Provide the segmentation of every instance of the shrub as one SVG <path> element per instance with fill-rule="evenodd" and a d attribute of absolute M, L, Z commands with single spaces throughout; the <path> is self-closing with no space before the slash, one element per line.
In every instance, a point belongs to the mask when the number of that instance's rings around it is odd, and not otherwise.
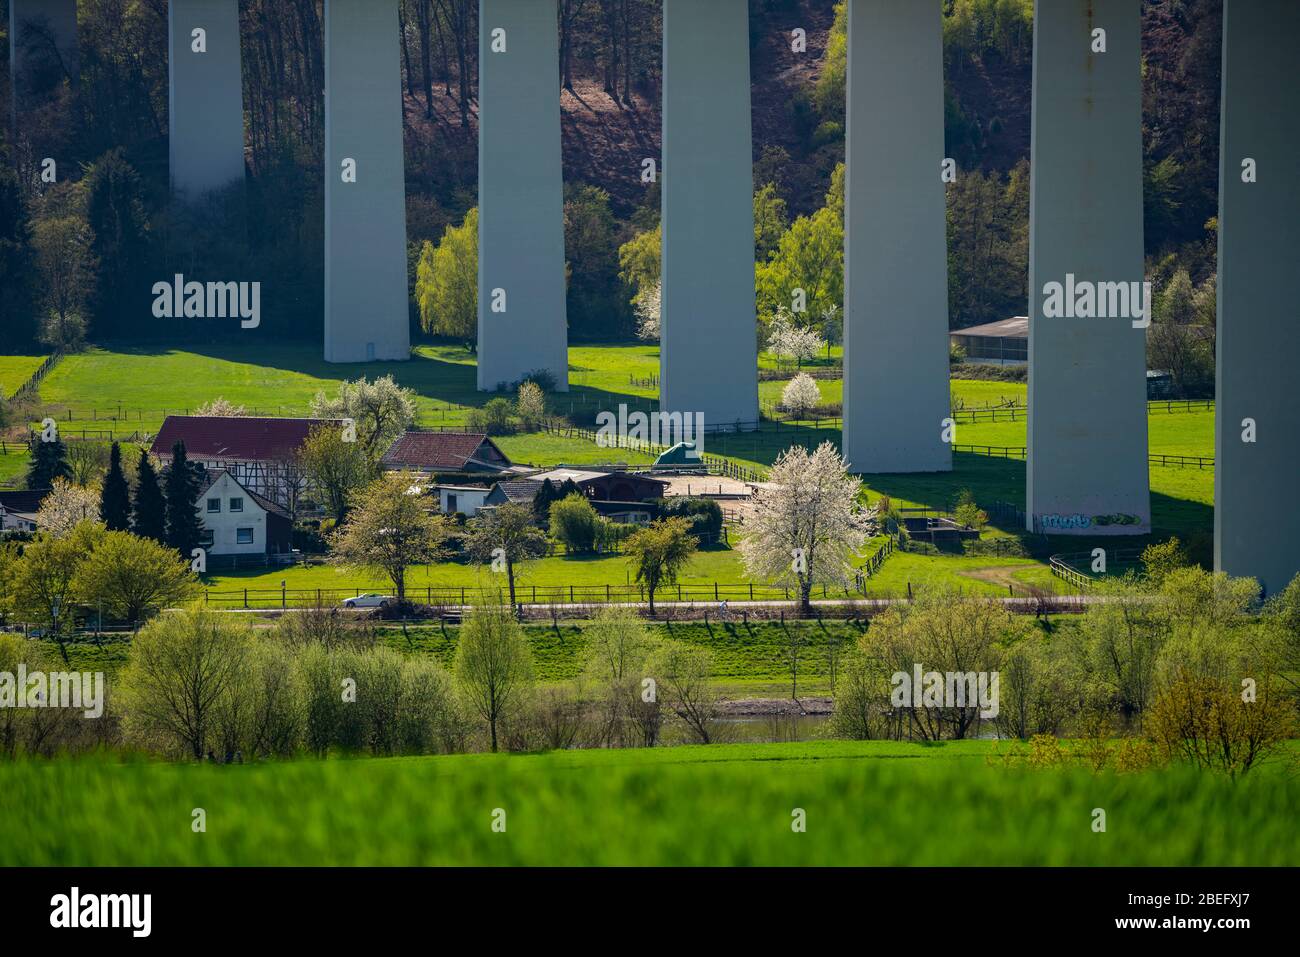
<path fill-rule="evenodd" d="M 1146 578 L 1153 583 L 1159 585 L 1172 572 L 1188 566 L 1190 562 L 1187 552 L 1177 537 L 1172 537 L 1166 541 L 1147 545 L 1140 556 Z"/>
<path fill-rule="evenodd" d="M 510 400 L 500 397 L 496 397 L 488 401 L 482 408 L 471 409 L 466 418 L 467 430 L 475 432 L 483 432 L 489 435 L 504 435 L 513 432 L 511 416 L 514 408 Z"/>
<path fill-rule="evenodd" d="M 886 716 L 881 703 L 889 699 L 888 682 L 883 673 L 873 660 L 856 649 L 845 658 L 835 696 L 835 706 L 831 721 L 831 728 L 837 737 L 860 740 L 882 737 L 886 728 Z"/>
<path fill-rule="evenodd" d="M 537 430 L 546 413 L 544 391 L 535 382 L 526 381 L 519 386 L 516 406 L 523 430 L 529 432 Z"/>
<path fill-rule="evenodd" d="M 988 516 L 986 512 L 978 507 L 970 490 L 963 489 L 959 492 L 953 508 L 954 520 L 966 527 L 977 529 L 981 529 L 988 523 Z"/>
<path fill-rule="evenodd" d="M 682 496 L 658 500 L 661 518 L 680 517 L 689 519 L 691 523 L 689 531 L 702 542 L 711 543 L 721 539 L 723 524 L 723 512 L 718 502 L 712 499 Z"/>
<path fill-rule="evenodd" d="M 1295 717 L 1289 701 L 1263 684 L 1251 699 L 1223 677 L 1181 670 L 1157 696 L 1146 717 L 1146 730 L 1163 757 L 1172 760 L 1185 760 L 1199 767 L 1220 771 L 1232 777 L 1246 773 L 1261 760 L 1278 751 L 1295 732 Z"/>
<path fill-rule="evenodd" d="M 592 552 L 595 548 L 600 524 L 600 520 L 593 506 L 582 493 L 577 492 L 551 504 L 549 511 L 549 527 L 551 536 L 565 545 L 568 551 L 576 553 Z"/>
<path fill-rule="evenodd" d="M 246 673 L 252 641 L 250 628 L 230 616 L 212 612 L 196 611 L 162 616 L 143 628 L 133 641 L 131 658 L 121 677 L 127 735 L 144 745 L 155 745 L 164 751 L 200 760 L 223 740 L 238 735 L 231 725 L 238 719 L 228 714 L 228 695 L 239 692 Z"/>

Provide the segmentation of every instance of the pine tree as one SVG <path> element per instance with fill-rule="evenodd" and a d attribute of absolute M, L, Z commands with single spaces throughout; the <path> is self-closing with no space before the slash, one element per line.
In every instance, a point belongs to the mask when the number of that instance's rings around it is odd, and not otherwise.
<path fill-rule="evenodd" d="M 173 446 L 171 463 L 165 477 L 166 507 L 166 544 L 179 551 L 182 556 L 188 558 L 194 548 L 199 546 L 204 530 L 197 513 L 197 502 L 199 487 L 197 474 L 187 459 L 184 443 L 179 441 Z"/>
<path fill-rule="evenodd" d="M 62 440 L 56 437 L 52 442 L 39 440 L 35 443 L 31 456 L 26 479 L 27 487 L 34 490 L 51 488 L 55 478 L 62 478 L 71 481 L 74 475 L 67 461 L 67 450 Z"/>
<path fill-rule="evenodd" d="M 151 539 L 161 544 L 166 542 L 165 503 L 156 473 L 147 451 L 142 449 L 137 480 L 132 506 L 132 530 L 136 535 Z"/>
<path fill-rule="evenodd" d="M 131 526 L 130 519 L 131 502 L 129 486 L 122 467 L 120 445 L 115 441 L 111 447 L 109 470 L 103 484 L 101 495 L 100 515 L 109 531 L 129 531 Z"/>
<path fill-rule="evenodd" d="M 543 524 L 548 521 L 549 507 L 552 502 L 559 499 L 554 485 L 549 478 L 543 481 L 533 500 L 533 507 L 535 520 Z"/>

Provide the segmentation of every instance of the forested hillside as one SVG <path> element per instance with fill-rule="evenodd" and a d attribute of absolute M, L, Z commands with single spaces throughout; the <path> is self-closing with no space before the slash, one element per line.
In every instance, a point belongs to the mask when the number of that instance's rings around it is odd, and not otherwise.
<path fill-rule="evenodd" d="M 53 105 L 23 119 L 24 131 L 58 139 L 72 175 L 53 187 L 40 184 L 26 138 L 4 133 L 5 172 L 0 192 L 3 298 L 19 340 L 38 336 L 51 307 L 47 271 L 73 258 L 78 284 L 68 306 L 80 315 L 88 338 L 159 335 L 147 306 L 151 279 L 178 270 L 263 280 L 267 332 L 311 339 L 319 335 L 321 310 L 323 71 L 320 0 L 241 0 L 249 178 L 246 196 L 220 197 L 206 210 L 177 211 L 167 204 L 166 0 L 81 0 L 81 82 L 51 91 Z M 628 336 L 636 329 L 632 298 L 649 296 L 657 271 L 658 190 L 641 182 L 641 160 L 659 154 L 660 24 L 659 0 L 559 0 L 562 98 L 571 335 L 578 340 Z M 843 159 L 844 13 L 832 0 L 750 0 L 759 320 L 767 320 L 792 284 L 817 289 L 814 321 L 839 300 L 840 216 L 835 171 Z M 949 191 L 950 320 L 956 327 L 1025 312 L 1026 290 L 1032 0 L 943 0 L 947 151 L 963 171 Z M 1150 275 L 1161 287 L 1178 285 L 1177 300 L 1165 311 L 1185 325 L 1197 321 L 1190 299 L 1213 302 L 1221 0 L 1146 0 L 1143 5 L 1146 238 Z M 461 282 L 417 283 L 421 268 L 476 254 L 470 233 L 460 228 L 476 202 L 477 0 L 401 0 L 412 324 L 430 331 L 468 339 L 472 309 Z M 796 28 L 806 33 L 806 49 L 791 42 Z M 188 334 L 211 334 L 199 323 Z"/>

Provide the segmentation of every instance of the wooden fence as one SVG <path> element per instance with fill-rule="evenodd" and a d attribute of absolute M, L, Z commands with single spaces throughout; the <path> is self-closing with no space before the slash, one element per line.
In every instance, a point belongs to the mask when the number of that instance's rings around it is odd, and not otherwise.
<path fill-rule="evenodd" d="M 40 383 L 48 373 L 59 361 L 64 354 L 59 350 L 55 350 L 50 356 L 46 357 L 32 374 L 15 392 L 12 398 L 18 400 L 27 398 L 34 394 L 38 388 Z"/>
<path fill-rule="evenodd" d="M 1080 567 L 1092 568 L 1094 557 L 1092 552 L 1059 553 L 1050 557 L 1049 565 L 1053 575 L 1082 591 L 1092 588 L 1101 578 L 1081 571 Z M 1136 549 L 1105 550 L 1106 571 L 1098 574 L 1103 577 L 1129 570 L 1139 565 L 1142 553 Z"/>
<path fill-rule="evenodd" d="M 275 588 L 208 589 L 203 600 L 209 607 L 231 609 L 283 609 L 337 605 L 346 599 L 372 593 L 392 594 L 391 585 L 345 589 L 335 588 L 305 589 Z M 646 601 L 648 596 L 643 585 L 600 585 L 541 586 L 519 585 L 516 590 L 517 603 L 528 605 L 574 605 Z M 759 583 L 715 584 L 665 586 L 656 591 L 656 600 L 668 602 L 771 601 L 793 601 L 799 598 L 797 589 Z M 469 605 L 483 592 L 477 587 L 428 587 L 407 588 L 407 600 L 436 607 Z M 814 589 L 813 598 L 854 600 L 859 594 L 857 590 L 821 585 Z"/>

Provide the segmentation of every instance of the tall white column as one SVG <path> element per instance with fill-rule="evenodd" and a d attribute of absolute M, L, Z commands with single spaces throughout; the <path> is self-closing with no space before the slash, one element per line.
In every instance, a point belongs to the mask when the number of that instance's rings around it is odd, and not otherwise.
<path fill-rule="evenodd" d="M 555 0 L 480 0 L 479 204 L 478 389 L 487 390 L 515 382 L 534 370 L 548 370 L 560 390 L 568 389 L 567 329 L 557 5 Z"/>
<path fill-rule="evenodd" d="M 169 153 L 172 187 L 178 196 L 193 199 L 244 179 L 244 137 L 238 0 L 169 0 Z"/>
<path fill-rule="evenodd" d="M 1142 326 L 1143 232 L 1140 58 L 1140 0 L 1039 0 L 1035 8 L 1031 150 L 1027 526 L 1056 534 L 1139 534 L 1150 530 L 1144 330 Z"/>
<path fill-rule="evenodd" d="M 1300 262 L 1300 88 L 1295 75 L 1295 51 L 1300 48 L 1300 5 L 1291 0 L 1225 0 L 1224 13 L 1218 238 L 1215 523 L 1215 567 L 1232 575 L 1257 577 L 1270 595 L 1283 589 L 1300 570 L 1300 514 L 1293 503 L 1300 470 L 1300 398 L 1297 394 L 1297 370 L 1300 366 L 1300 317 L 1295 288 L 1297 266 Z"/>
<path fill-rule="evenodd" d="M 327 362 L 409 359 L 402 94 L 399 69 L 398 0 L 324 0 L 325 93 L 325 246 L 324 355 Z"/>
<path fill-rule="evenodd" d="M 663 0 L 663 39 L 661 411 L 703 415 L 706 427 L 758 421 L 754 264 L 752 146 L 747 0 Z"/>
<path fill-rule="evenodd" d="M 845 206 L 843 453 L 854 472 L 930 472 L 951 470 L 951 444 L 945 441 L 945 419 L 950 415 L 945 199 L 941 171 L 944 144 L 943 109 L 942 22 L 939 4 L 921 0 L 849 0 Z"/>

